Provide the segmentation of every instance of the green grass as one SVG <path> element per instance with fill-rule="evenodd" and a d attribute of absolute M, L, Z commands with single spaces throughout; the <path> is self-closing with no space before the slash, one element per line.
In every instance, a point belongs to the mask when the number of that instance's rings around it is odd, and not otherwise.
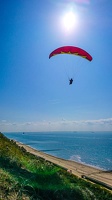
<path fill-rule="evenodd" d="M 19 147 L 14 141 L 10 140 L 0 133 L 0 200 L 12 200 L 10 199 L 16 200 L 25 199 L 25 200 L 29 199 L 36 200 L 112 200 L 112 194 L 108 190 L 100 188 L 101 187 L 95 184 L 92 184 L 84 180 L 69 174 L 64 169 L 53 164 L 41 158 L 31 154 L 27 152 L 23 147 Z"/>

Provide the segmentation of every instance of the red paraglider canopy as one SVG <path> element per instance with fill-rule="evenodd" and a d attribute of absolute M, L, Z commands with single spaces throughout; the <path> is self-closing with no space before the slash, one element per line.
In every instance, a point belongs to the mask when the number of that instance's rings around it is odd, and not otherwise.
<path fill-rule="evenodd" d="M 60 54 L 66 54 L 77 55 L 82 57 L 90 61 L 92 60 L 92 57 L 89 53 L 82 49 L 78 47 L 70 46 L 62 46 L 64 47 L 60 47 L 51 52 L 49 56 L 49 59 L 53 56 Z"/>

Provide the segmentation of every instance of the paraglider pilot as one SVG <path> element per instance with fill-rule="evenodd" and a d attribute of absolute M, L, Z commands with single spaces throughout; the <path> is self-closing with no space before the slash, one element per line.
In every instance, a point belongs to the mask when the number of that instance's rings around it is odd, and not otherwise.
<path fill-rule="evenodd" d="M 73 82 L 73 79 L 71 79 L 73 78 L 69 79 L 69 84 L 70 86 Z"/>

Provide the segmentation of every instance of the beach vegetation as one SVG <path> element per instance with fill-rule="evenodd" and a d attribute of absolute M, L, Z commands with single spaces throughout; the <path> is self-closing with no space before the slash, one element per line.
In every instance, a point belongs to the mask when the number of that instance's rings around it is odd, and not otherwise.
<path fill-rule="evenodd" d="M 105 188 L 101 187 L 97 184 L 93 184 L 88 181 L 84 180 L 73 175 L 69 173 L 64 169 L 42 158 L 36 156 L 28 152 L 22 147 L 18 146 L 15 141 L 11 140 L 6 137 L 0 132 L 0 200 L 58 200 L 112 200 L 112 193 Z"/>

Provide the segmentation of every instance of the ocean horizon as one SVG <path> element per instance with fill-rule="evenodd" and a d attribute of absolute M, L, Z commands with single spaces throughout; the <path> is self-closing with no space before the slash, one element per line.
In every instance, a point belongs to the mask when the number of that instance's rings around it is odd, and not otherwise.
<path fill-rule="evenodd" d="M 33 148 L 44 152 L 51 155 L 61 158 L 78 162 L 98 168 L 105 170 L 112 170 L 112 131 L 97 131 L 93 132 L 87 131 L 60 131 L 52 131 L 50 132 L 3 132 L 3 133 L 7 138 L 11 139 L 16 140 L 25 144 L 28 145 Z"/>

